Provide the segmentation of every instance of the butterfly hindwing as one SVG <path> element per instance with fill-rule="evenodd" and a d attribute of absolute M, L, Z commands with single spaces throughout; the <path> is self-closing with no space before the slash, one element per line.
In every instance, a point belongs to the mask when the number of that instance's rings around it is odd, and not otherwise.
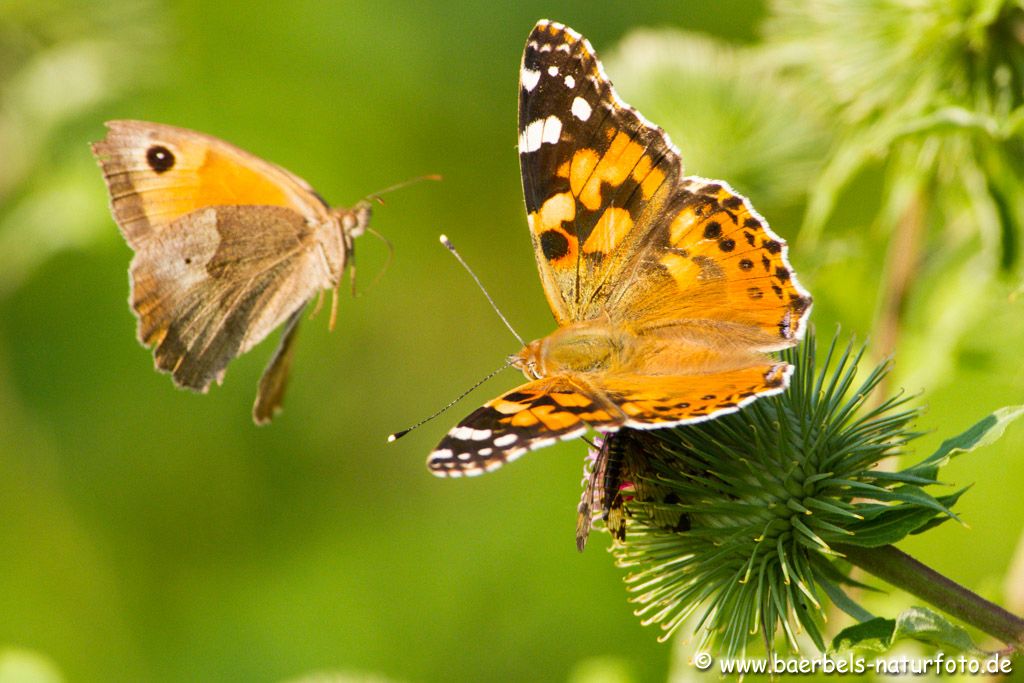
<path fill-rule="evenodd" d="M 171 374 L 178 385 L 204 392 L 212 381 L 220 378 L 231 359 L 247 351 L 308 301 L 320 289 L 332 286 L 331 277 L 317 256 L 309 228 L 297 213 L 282 207 L 225 206 L 196 211 L 176 220 L 157 238 L 142 241 L 132 263 L 132 306 L 138 317 L 138 336 L 144 345 L 154 347 L 156 367 Z"/>
<path fill-rule="evenodd" d="M 696 423 L 735 411 L 759 397 L 779 393 L 786 387 L 792 368 L 789 364 L 766 359 L 761 363 L 737 369 L 707 374 L 655 376 L 623 373 L 603 377 L 598 385 L 601 392 L 628 417 L 623 425 L 637 429 L 648 429 Z"/>
<path fill-rule="evenodd" d="M 723 182 L 688 177 L 683 180 L 662 219 L 651 228 L 645 241 L 632 259 L 633 286 L 616 288 L 605 303 L 610 317 L 641 330 L 702 321 L 708 327 L 708 339 L 720 334 L 729 337 L 734 345 L 764 351 L 786 348 L 804 335 L 804 321 L 811 307 L 811 297 L 800 285 L 787 257 L 788 247 L 746 200 Z"/>

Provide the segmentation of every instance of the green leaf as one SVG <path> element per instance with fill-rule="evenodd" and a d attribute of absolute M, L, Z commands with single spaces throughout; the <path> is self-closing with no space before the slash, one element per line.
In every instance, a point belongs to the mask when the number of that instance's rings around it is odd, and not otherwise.
<path fill-rule="evenodd" d="M 936 518 L 948 519 L 949 517 L 927 508 L 898 506 L 873 519 L 847 526 L 847 529 L 854 532 L 852 536 L 827 540 L 862 547 L 879 547 L 896 543 L 924 526 L 928 525 Z"/>
<path fill-rule="evenodd" d="M 992 443 L 1000 438 L 1009 424 L 1024 414 L 1024 405 L 1004 407 L 987 416 L 962 433 L 943 442 L 935 453 L 916 465 L 903 471 L 904 474 L 929 479 L 936 478 L 938 469 L 946 465 L 955 456 Z"/>
<path fill-rule="evenodd" d="M 977 652 L 977 648 L 968 634 L 964 629 L 954 624 L 940 614 L 924 607 L 912 607 L 899 615 L 896 620 L 895 639 L 906 638 L 931 644 L 949 654 L 968 651 Z"/>
<path fill-rule="evenodd" d="M 894 641 L 896 624 L 895 620 L 878 617 L 844 629 L 832 640 L 831 649 L 832 654 L 841 655 L 851 651 L 862 653 L 871 653 L 880 654 L 888 651 Z"/>
<path fill-rule="evenodd" d="M 839 585 L 828 580 L 818 575 L 817 579 L 820 586 L 836 607 L 852 617 L 865 622 L 872 620 L 873 618 L 872 614 L 866 610 L 846 594 Z"/>
<path fill-rule="evenodd" d="M 909 639 L 930 644 L 948 654 L 979 651 L 965 630 L 953 624 L 940 614 L 923 607 L 914 607 L 903 612 L 895 619 L 876 618 L 843 630 L 832 641 L 831 649 L 833 654 L 841 655 L 851 651 L 873 654 L 882 654 L 889 651 L 896 642 L 902 639 Z"/>

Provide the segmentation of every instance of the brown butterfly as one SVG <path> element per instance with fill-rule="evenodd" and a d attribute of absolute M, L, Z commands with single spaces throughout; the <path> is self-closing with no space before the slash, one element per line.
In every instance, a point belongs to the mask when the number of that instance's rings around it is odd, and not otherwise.
<path fill-rule="evenodd" d="M 293 344 L 303 309 L 314 296 L 328 289 L 335 291 L 353 253 L 353 240 L 367 230 L 372 208 L 365 199 L 350 209 L 331 208 L 308 183 L 288 171 L 214 137 L 186 129 L 146 121 L 108 121 L 108 135 L 91 147 L 103 170 L 114 218 L 135 255 L 130 265 L 130 304 L 138 320 L 137 335 L 143 346 L 153 347 L 156 368 L 171 374 L 176 385 L 205 393 L 213 380 L 220 382 L 230 361 L 263 340 L 274 329 L 285 323 L 281 342 L 260 379 L 252 417 L 257 424 L 267 423 L 281 407 L 292 357 Z"/>

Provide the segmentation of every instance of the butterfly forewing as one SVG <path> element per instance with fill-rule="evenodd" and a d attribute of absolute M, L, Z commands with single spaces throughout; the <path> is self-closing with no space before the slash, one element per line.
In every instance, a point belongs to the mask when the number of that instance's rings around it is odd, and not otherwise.
<path fill-rule="evenodd" d="M 657 218 L 681 175 L 681 160 L 665 134 L 618 98 L 587 40 L 570 29 L 544 21 L 533 30 L 525 48 L 520 77 L 519 104 L 519 150 L 525 201 L 538 263 L 547 296 L 558 321 L 589 319 L 598 313 L 612 290 L 622 281 L 622 271 L 652 222 Z"/>
<path fill-rule="evenodd" d="M 430 455 L 427 466 L 438 476 L 473 476 L 495 469 L 529 451 L 562 440 L 581 436 L 591 425 L 614 429 L 624 421 L 624 415 L 608 402 L 565 377 L 553 377 L 526 383 L 489 402 L 472 413 L 451 430 Z"/>

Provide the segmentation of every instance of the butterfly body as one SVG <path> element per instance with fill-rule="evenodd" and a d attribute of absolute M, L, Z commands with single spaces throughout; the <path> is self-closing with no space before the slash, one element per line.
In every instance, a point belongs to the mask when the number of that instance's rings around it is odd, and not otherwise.
<path fill-rule="evenodd" d="M 253 416 L 256 423 L 268 422 L 281 405 L 298 324 L 306 304 L 319 292 L 337 287 L 352 257 L 354 239 L 366 229 L 372 211 L 366 200 L 349 209 L 331 208 L 306 182 L 286 170 L 212 136 L 182 128 L 141 121 L 111 121 L 105 139 L 92 145 L 109 189 L 112 214 L 134 254 L 130 267 L 130 304 L 138 320 L 138 338 L 144 346 L 153 347 L 156 368 L 171 374 L 177 385 L 204 393 L 213 381 L 221 382 L 228 363 L 284 324 L 282 340 L 260 380 Z"/>

